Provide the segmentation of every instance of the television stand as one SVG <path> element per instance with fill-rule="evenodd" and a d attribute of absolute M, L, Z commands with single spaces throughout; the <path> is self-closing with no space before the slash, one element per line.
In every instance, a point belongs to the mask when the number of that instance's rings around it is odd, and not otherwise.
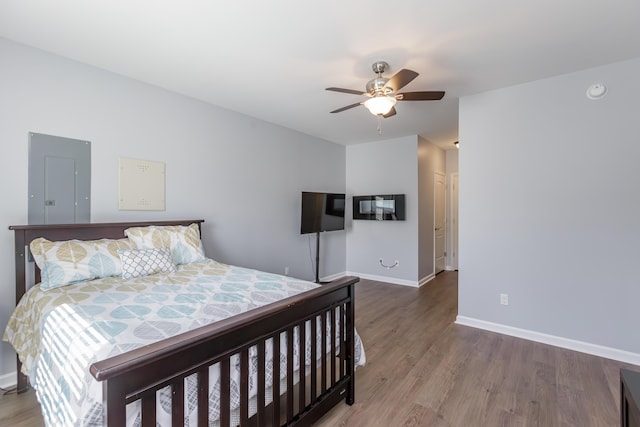
<path fill-rule="evenodd" d="M 330 283 L 330 281 L 320 281 L 319 276 L 320 248 L 320 233 L 322 232 L 316 232 L 316 258 L 315 263 L 316 261 L 315 276 L 315 283 L 322 285 L 325 284 Z"/>

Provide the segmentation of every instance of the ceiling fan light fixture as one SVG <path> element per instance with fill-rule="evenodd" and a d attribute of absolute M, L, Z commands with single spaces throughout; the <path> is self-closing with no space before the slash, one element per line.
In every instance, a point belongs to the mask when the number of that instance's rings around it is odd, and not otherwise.
<path fill-rule="evenodd" d="M 388 114 L 397 102 L 395 97 L 387 96 L 377 96 L 371 98 L 364 102 L 364 105 L 372 114 L 377 116 L 382 115 Z"/>

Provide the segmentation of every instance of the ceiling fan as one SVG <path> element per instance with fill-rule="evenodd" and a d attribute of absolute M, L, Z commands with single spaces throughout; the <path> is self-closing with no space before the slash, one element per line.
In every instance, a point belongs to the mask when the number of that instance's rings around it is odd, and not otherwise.
<path fill-rule="evenodd" d="M 366 92 L 355 90 L 332 87 L 326 88 L 326 90 L 366 96 L 370 99 L 356 103 L 331 111 L 331 113 L 338 113 L 358 106 L 363 105 L 373 114 L 377 116 L 386 118 L 396 115 L 395 105 L 397 101 L 420 101 L 439 100 L 443 98 L 445 91 L 439 91 L 397 92 L 402 88 L 416 78 L 419 74 L 414 71 L 406 69 L 402 69 L 390 78 L 386 78 L 381 76 L 390 65 L 383 61 L 377 61 L 372 65 L 372 69 L 378 76 L 367 83 L 366 88 Z"/>

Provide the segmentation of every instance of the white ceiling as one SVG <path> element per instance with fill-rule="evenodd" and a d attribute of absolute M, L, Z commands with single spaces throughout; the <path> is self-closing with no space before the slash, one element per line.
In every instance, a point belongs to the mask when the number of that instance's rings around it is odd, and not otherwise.
<path fill-rule="evenodd" d="M 350 144 L 417 134 L 447 149 L 458 137 L 458 99 L 462 96 L 640 56 L 640 0 L 394 0 L 326 0 L 310 2 L 301 0 L 54 0 L 3 0 L 0 4 L 0 36 L 38 48 L 340 144 Z M 370 65 L 377 60 L 385 60 L 392 66 L 388 76 L 405 67 L 421 74 L 403 90 L 446 90 L 445 99 L 438 101 L 398 103 L 396 116 L 383 120 L 383 136 L 376 134 L 377 119 L 362 106 L 334 115 L 328 111 L 362 100 L 355 95 L 324 91 L 330 86 L 361 90 L 374 75 Z"/>

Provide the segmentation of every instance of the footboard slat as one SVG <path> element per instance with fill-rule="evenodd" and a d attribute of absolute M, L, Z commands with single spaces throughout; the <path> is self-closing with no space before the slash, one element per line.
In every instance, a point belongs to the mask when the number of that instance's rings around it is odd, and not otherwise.
<path fill-rule="evenodd" d="M 258 382 L 257 387 L 257 425 L 260 426 L 265 425 L 265 377 L 265 344 L 263 340 L 257 344 L 257 378 Z"/>
<path fill-rule="evenodd" d="M 312 357 L 311 356 L 310 379 L 310 401 L 313 402 L 316 400 L 317 388 L 317 336 L 317 318 L 314 316 L 311 320 L 311 328 L 310 328 L 312 332 L 310 349 Z"/>
<path fill-rule="evenodd" d="M 272 394 L 273 398 L 273 402 L 272 409 L 273 407 L 272 418 L 273 426 L 280 426 L 280 419 L 280 371 L 280 334 L 276 333 L 273 338 L 273 352 L 272 356 L 273 364 L 273 372 L 272 381 L 273 389 Z"/>
<path fill-rule="evenodd" d="M 344 320 L 347 327 L 345 328 L 346 332 L 346 361 L 347 359 L 345 378 L 354 378 L 355 370 L 355 306 L 354 287 L 350 286 L 349 291 L 351 297 L 347 303 Z M 344 401 L 349 405 L 353 405 L 355 401 L 355 379 L 347 383 L 347 395 Z"/>
<path fill-rule="evenodd" d="M 299 341 L 298 345 L 299 351 L 299 357 L 300 375 L 298 387 L 299 392 L 298 395 L 298 405 L 299 411 L 302 411 L 306 406 L 305 398 L 306 390 L 305 359 L 306 361 L 306 323 L 302 322 L 298 327 L 299 331 Z"/>
<path fill-rule="evenodd" d="M 339 357 L 340 364 L 340 368 L 339 377 L 342 378 L 346 375 L 346 359 L 345 355 L 346 351 L 345 346 L 345 338 L 343 334 L 344 327 L 339 330 L 340 337 L 340 341 L 339 339 L 340 344 L 339 349 L 340 347 L 340 359 Z M 340 305 L 339 310 L 340 315 L 339 319 L 345 319 L 345 309 L 344 305 Z"/>
<path fill-rule="evenodd" d="M 223 359 L 220 363 L 220 427 L 230 427 L 230 362 L 228 357 Z"/>
<path fill-rule="evenodd" d="M 210 414 L 218 415 L 216 422 L 222 427 L 238 423 L 242 426 L 289 425 L 309 426 L 331 407 L 346 398 L 348 403 L 353 403 L 353 309 L 353 285 L 358 279 L 350 278 L 309 291 L 312 296 L 296 296 L 270 308 L 262 308 L 183 334 L 180 340 L 169 339 L 164 345 L 150 345 L 132 353 L 138 357 L 130 360 L 122 355 L 93 364 L 90 370 L 96 379 L 103 381 L 108 411 L 108 426 L 124 426 L 125 402 L 142 401 L 144 425 L 156 425 L 156 393 L 170 385 L 173 425 L 183 425 L 187 414 L 185 392 L 197 394 L 197 423 L 207 427 Z M 219 407 L 209 408 L 211 387 L 219 388 Z M 195 375 L 196 390 L 185 389 L 189 375 Z"/>
<path fill-rule="evenodd" d="M 248 349 L 245 348 L 241 351 L 240 356 L 240 373 L 241 371 L 240 380 L 240 414 L 241 426 L 247 425 L 248 417 L 248 392 L 249 370 L 249 362 Z"/>
<path fill-rule="evenodd" d="M 172 384 L 172 425 L 182 425 L 184 422 L 184 381 L 181 377 Z"/>
<path fill-rule="evenodd" d="M 198 409 L 197 413 L 198 425 L 203 426 L 208 425 L 208 395 L 209 383 L 208 366 L 200 369 L 197 373 L 197 395 Z"/>
<path fill-rule="evenodd" d="M 286 405 L 287 423 L 291 422 L 293 417 L 294 393 L 293 393 L 294 377 L 293 379 L 294 371 L 293 349 L 294 343 L 294 331 L 292 327 L 287 330 L 287 398 Z"/>
<path fill-rule="evenodd" d="M 322 333 L 321 344 L 322 349 L 321 364 L 321 388 L 320 393 L 323 394 L 326 392 L 327 388 L 326 383 L 327 385 L 327 333 L 326 335 L 327 327 L 327 313 L 323 313 L 321 317 L 321 329 Z"/>
<path fill-rule="evenodd" d="M 331 387 L 335 386 L 336 382 L 336 338 L 336 317 L 335 308 L 333 308 L 330 313 L 331 319 L 331 339 L 330 370 L 330 383 Z"/>
<path fill-rule="evenodd" d="M 155 393 L 147 393 L 141 398 L 142 420 L 142 427 L 156 427 L 156 397 Z"/>

